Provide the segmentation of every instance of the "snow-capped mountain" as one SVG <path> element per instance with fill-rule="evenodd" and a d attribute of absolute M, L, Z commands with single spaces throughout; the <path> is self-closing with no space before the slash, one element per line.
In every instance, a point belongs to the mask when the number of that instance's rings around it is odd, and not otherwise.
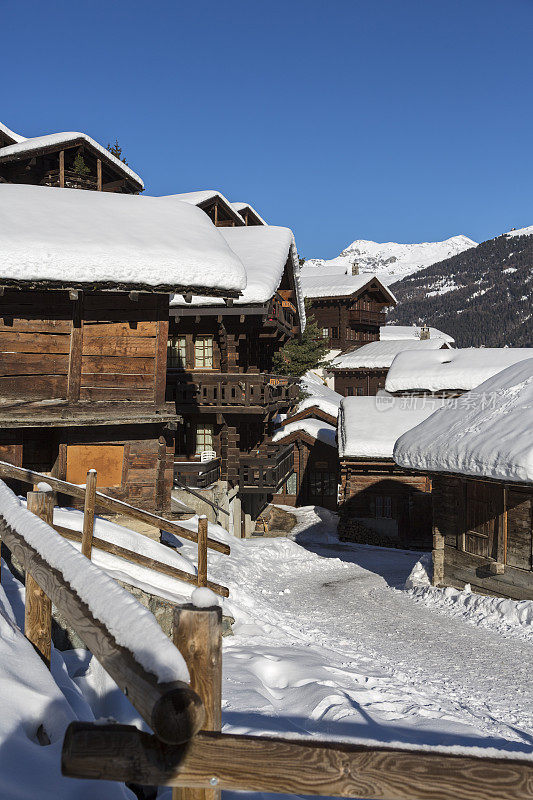
<path fill-rule="evenodd" d="M 419 324 L 423 321 L 442 329 L 454 337 L 458 347 L 477 346 L 497 347 L 506 346 L 533 346 L 533 225 L 504 234 L 405 277 L 391 286 L 399 304 L 391 312 L 387 321 L 394 324 L 406 325 Z"/>
<path fill-rule="evenodd" d="M 440 242 L 428 242 L 413 244 L 406 244 L 390 242 L 382 243 L 366 240 L 356 240 L 343 250 L 338 257 L 330 260 L 318 259 L 308 259 L 302 269 L 302 276 L 307 277 L 323 275 L 326 271 L 333 275 L 345 274 L 350 275 L 356 272 L 377 274 L 380 280 L 386 284 L 390 284 L 429 266 L 476 246 L 476 242 L 464 235 L 458 235 Z"/>

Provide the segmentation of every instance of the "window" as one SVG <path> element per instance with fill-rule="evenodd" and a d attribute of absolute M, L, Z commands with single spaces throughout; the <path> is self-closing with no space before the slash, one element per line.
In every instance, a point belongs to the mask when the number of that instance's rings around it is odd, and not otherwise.
<path fill-rule="evenodd" d="M 196 442 L 195 455 L 199 455 L 204 451 L 214 449 L 213 444 L 214 434 L 213 425 L 203 424 L 205 423 L 199 423 L 196 427 Z"/>
<path fill-rule="evenodd" d="M 309 480 L 310 494 L 315 498 L 321 498 L 325 496 L 336 496 L 337 490 L 337 478 L 336 473 L 317 471 L 310 472 Z"/>
<path fill-rule="evenodd" d="M 322 328 L 322 337 L 325 338 L 329 338 L 329 330 L 327 327 L 323 327 L 325 328 Z"/>
<path fill-rule="evenodd" d="M 331 338 L 334 339 L 338 339 L 339 337 L 339 330 L 338 326 L 335 326 L 331 328 Z"/>
<path fill-rule="evenodd" d="M 356 395 L 359 396 L 364 396 L 364 388 L 362 387 L 357 387 L 356 391 Z"/>
<path fill-rule="evenodd" d="M 213 369 L 213 336 L 196 337 L 195 344 L 195 368 L 204 368 Z"/>
<path fill-rule="evenodd" d="M 296 473 L 293 472 L 289 477 L 286 482 L 286 494 L 293 495 L 297 495 L 297 478 Z"/>
<path fill-rule="evenodd" d="M 186 365 L 186 339 L 183 335 L 179 337 L 171 337 L 167 344 L 167 364 L 169 368 L 185 369 Z"/>
<path fill-rule="evenodd" d="M 346 387 L 346 395 L 344 395 L 348 397 L 354 395 L 354 391 L 353 387 Z"/>
<path fill-rule="evenodd" d="M 392 518 L 392 499 L 390 496 L 386 496 L 376 495 L 375 500 L 375 518 Z"/>

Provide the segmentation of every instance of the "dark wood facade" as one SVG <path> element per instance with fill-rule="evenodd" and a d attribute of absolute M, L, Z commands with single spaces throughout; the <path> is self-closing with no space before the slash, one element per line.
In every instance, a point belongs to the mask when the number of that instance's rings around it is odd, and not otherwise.
<path fill-rule="evenodd" d="M 432 506 L 431 481 L 426 476 L 404 470 L 397 466 L 392 459 L 357 459 L 340 459 L 339 534 L 341 539 L 385 546 L 421 549 L 430 549 L 432 540 Z"/>
<path fill-rule="evenodd" d="M 301 430 L 293 432 L 279 442 L 289 444 L 293 446 L 292 472 L 274 498 L 273 502 L 288 505 L 298 506 L 315 505 L 335 511 L 337 507 L 337 495 L 339 475 L 339 470 L 337 448 L 315 438 L 305 431 Z M 291 417 L 289 421 L 294 422 L 297 417 Z"/>
<path fill-rule="evenodd" d="M 433 474 L 432 478 L 433 486 L 433 556 L 435 585 L 462 588 L 468 583 L 475 591 L 518 599 L 533 599 L 533 485 L 510 483 L 453 475 Z"/>
<path fill-rule="evenodd" d="M 390 295 L 377 280 L 370 280 L 367 284 L 358 291 L 348 296 L 307 298 L 310 305 L 310 312 L 315 318 L 323 336 L 327 339 L 330 349 L 344 351 L 351 348 L 362 346 L 370 342 L 379 340 L 379 330 L 386 320 L 385 309 L 395 304 Z"/>
<path fill-rule="evenodd" d="M 164 294 L 59 290 L 30 290 L 6 288 L 0 298 L 0 459 L 77 483 L 84 482 L 88 468 L 98 469 L 98 485 L 113 496 L 138 504 L 148 509 L 165 511 L 170 508 L 174 448 L 173 437 L 166 426 L 177 419 L 173 406 L 165 402 L 166 356 L 168 329 L 168 295 Z"/>
<path fill-rule="evenodd" d="M 381 390 L 385 388 L 385 383 L 388 369 L 339 369 L 332 369 L 334 376 L 334 390 L 345 397 L 352 396 L 375 396 Z"/>

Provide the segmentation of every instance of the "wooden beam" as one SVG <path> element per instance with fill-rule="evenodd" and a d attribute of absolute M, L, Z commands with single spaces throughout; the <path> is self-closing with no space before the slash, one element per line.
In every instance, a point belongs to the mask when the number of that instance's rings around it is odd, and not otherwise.
<path fill-rule="evenodd" d="M 76 292 L 76 298 L 74 302 L 72 316 L 72 325 L 70 335 L 70 343 L 69 360 L 67 382 L 67 399 L 68 403 L 74 403 L 78 401 L 80 397 L 81 377 L 82 352 L 83 342 L 83 312 L 82 308 L 83 300 L 83 294 L 79 298 Z"/>
<path fill-rule="evenodd" d="M 135 708 L 160 739 L 169 743 L 185 742 L 203 726 L 204 710 L 200 699 L 185 682 L 159 683 L 156 675 L 146 670 L 138 661 L 134 652 L 117 643 L 116 639 L 96 617 L 59 570 L 52 568 L 24 538 L 19 532 L 12 528 L 0 513 L 0 534 L 3 542 L 31 576 L 38 579 L 39 586 L 56 607 L 67 623 L 72 627 L 122 691 L 126 693 Z"/>
<path fill-rule="evenodd" d="M 97 161 L 97 191 L 102 191 L 102 162 L 100 158 L 98 158 Z"/>
<path fill-rule="evenodd" d="M 61 150 L 59 153 L 59 184 L 60 188 L 64 188 L 65 184 L 65 151 Z"/>
<path fill-rule="evenodd" d="M 50 668 L 51 652 L 51 639 L 52 605 L 49 598 L 32 575 L 27 570 L 25 582 L 25 635 L 34 646 L 49 669 Z M 36 491 L 27 493 L 27 509 L 49 524 L 53 522 L 53 511 L 54 505 L 52 493 L 47 492 Z"/>
<path fill-rule="evenodd" d="M 125 502 L 112 498 L 97 491 L 96 496 L 96 509 L 124 515 L 136 520 L 149 524 L 172 533 L 182 538 L 197 542 L 197 533 L 189 530 L 172 521 L 130 505 Z M 30 470 L 14 466 L 6 462 L 0 461 L 0 478 L 6 477 L 13 478 L 32 485 L 41 481 L 47 482 L 53 489 L 69 496 L 84 500 L 85 492 L 83 488 L 59 479 Z M 226 555 L 230 555 L 230 546 L 208 537 L 208 547 Z"/>
<path fill-rule="evenodd" d="M 339 742 L 258 737 L 202 732 L 182 748 L 169 747 L 131 726 L 74 722 L 67 728 L 62 751 L 62 773 L 70 777 L 135 782 L 152 785 L 183 786 L 291 794 L 348 797 L 375 800 L 514 800 L 533 800 L 533 762 L 521 759 L 462 756 L 428 751 L 345 744 Z"/>
<path fill-rule="evenodd" d="M 206 515 L 201 515 L 198 520 L 198 557 L 197 578 L 198 586 L 203 587 L 207 586 L 207 543 L 208 521 Z"/>
<path fill-rule="evenodd" d="M 91 556 L 93 540 L 97 476 L 97 471 L 91 468 L 87 473 L 86 480 L 84 510 L 82 535 L 81 540 L 81 553 L 90 560 Z"/>

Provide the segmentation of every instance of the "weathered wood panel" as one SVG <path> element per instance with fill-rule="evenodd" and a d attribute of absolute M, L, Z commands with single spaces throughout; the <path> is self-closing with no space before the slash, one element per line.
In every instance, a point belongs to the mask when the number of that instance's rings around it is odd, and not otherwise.
<path fill-rule="evenodd" d="M 28 353 L 51 354 L 68 354 L 70 349 L 70 337 L 66 334 L 44 334 L 32 332 L 9 332 L 4 330 L 0 332 L 0 353 Z"/>
<path fill-rule="evenodd" d="M 66 375 L 26 375 L 20 376 L 0 377 L 0 398 L 16 398 L 28 400 L 39 399 L 65 398 L 67 389 L 67 376 Z"/>
<path fill-rule="evenodd" d="M 533 569 L 533 534 L 532 503 L 533 491 L 528 493 L 519 491 L 508 490 L 507 497 L 508 514 L 507 519 L 507 548 L 506 563 L 515 567 L 529 570 Z"/>
<path fill-rule="evenodd" d="M 12 353 L 0 352 L 0 376 L 17 375 L 32 375 L 44 372 L 48 373 L 67 374 L 69 360 L 66 354 L 55 355 L 31 353 Z"/>

